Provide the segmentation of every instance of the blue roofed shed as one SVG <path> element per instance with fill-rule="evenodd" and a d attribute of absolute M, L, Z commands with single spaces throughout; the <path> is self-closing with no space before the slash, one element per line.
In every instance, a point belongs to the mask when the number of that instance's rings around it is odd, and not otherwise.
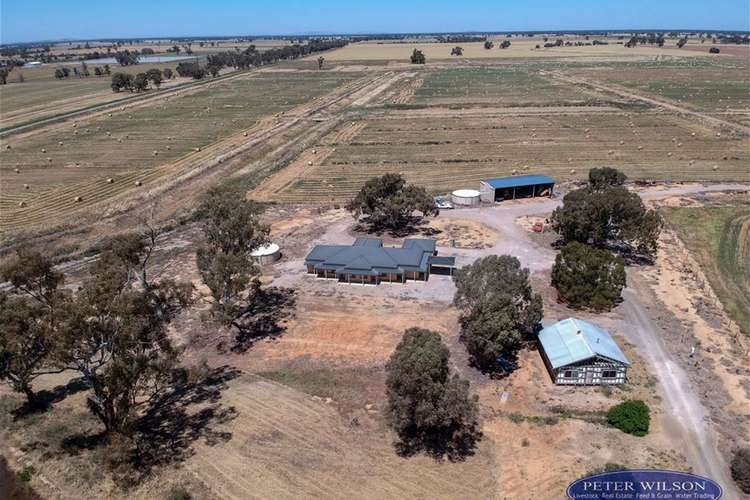
<path fill-rule="evenodd" d="M 508 199 L 514 199 L 522 197 L 552 196 L 555 182 L 551 177 L 544 175 L 522 175 L 518 176 L 504 177 L 484 180 L 480 181 L 480 196 L 483 202 L 491 203 Z"/>
<path fill-rule="evenodd" d="M 538 336 L 541 352 L 549 372 L 556 384 L 585 385 L 620 384 L 625 383 L 630 363 L 609 333 L 594 324 L 575 318 L 568 318 L 542 329 Z"/>

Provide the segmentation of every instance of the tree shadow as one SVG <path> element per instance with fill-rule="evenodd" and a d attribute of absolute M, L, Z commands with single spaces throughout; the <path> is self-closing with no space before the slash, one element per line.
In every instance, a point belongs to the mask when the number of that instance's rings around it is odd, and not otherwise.
<path fill-rule="evenodd" d="M 77 377 L 70 380 L 65 384 L 57 386 L 50 390 L 42 390 L 36 393 L 35 400 L 31 403 L 27 401 L 22 405 L 12 412 L 15 420 L 21 419 L 35 413 L 42 413 L 48 411 L 53 404 L 57 403 L 74 394 L 89 389 L 88 383 L 81 377 Z"/>
<path fill-rule="evenodd" d="M 71 455 L 76 455 L 85 450 L 93 450 L 101 446 L 107 446 L 104 457 L 117 483 L 124 487 L 135 484 L 155 467 L 181 462 L 194 454 L 192 444 L 202 438 L 210 446 L 230 440 L 232 433 L 217 430 L 216 427 L 234 419 L 238 412 L 234 407 L 223 405 L 220 401 L 229 381 L 241 376 L 241 371 L 232 367 L 224 366 L 210 370 L 195 380 L 184 380 L 176 384 L 166 393 L 150 402 L 140 418 L 136 421 L 132 440 L 120 439 L 102 432 L 94 434 L 75 434 L 62 439 L 62 450 Z"/>
<path fill-rule="evenodd" d="M 283 324 L 284 320 L 293 316 L 296 303 L 296 291 L 290 288 L 270 287 L 261 290 L 253 303 L 238 320 L 234 323 L 238 330 L 234 338 L 234 343 L 229 349 L 235 353 L 243 353 L 247 351 L 259 340 L 278 337 L 285 332 L 286 328 Z"/>
<path fill-rule="evenodd" d="M 233 406 L 227 407 L 220 402 L 223 392 L 227 387 L 227 383 L 241 375 L 241 371 L 232 367 L 224 366 L 210 370 L 204 377 L 196 381 L 182 383 L 160 398 L 153 400 L 136 424 L 135 434 L 136 452 L 132 458 L 132 465 L 139 471 L 146 474 L 152 467 L 184 461 L 193 454 L 192 443 L 199 439 L 204 439 L 207 444 L 211 446 L 231 439 L 231 433 L 217 430 L 216 426 L 227 423 L 237 417 L 238 412 Z M 196 405 L 204 405 L 198 412 L 190 412 Z"/>
<path fill-rule="evenodd" d="M 433 236 L 442 232 L 437 229 L 429 227 L 425 227 L 428 222 L 426 218 L 421 216 L 408 216 L 398 227 L 386 226 L 367 217 L 358 220 L 353 228 L 354 232 L 377 236 L 382 236 L 386 234 L 391 237 L 400 238 L 417 235 L 426 236 Z"/>
<path fill-rule="evenodd" d="M 438 461 L 447 460 L 451 462 L 461 462 L 475 454 L 478 443 L 483 437 L 482 433 L 475 425 L 451 426 L 432 428 L 428 431 L 422 431 L 415 429 L 408 429 L 399 435 L 399 440 L 394 443 L 395 450 L 400 457 L 407 458 L 423 453 Z"/>

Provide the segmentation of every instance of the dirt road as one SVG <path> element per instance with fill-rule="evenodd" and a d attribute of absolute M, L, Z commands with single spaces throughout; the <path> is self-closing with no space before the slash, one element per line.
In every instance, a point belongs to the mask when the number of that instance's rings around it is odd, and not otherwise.
<path fill-rule="evenodd" d="M 718 450 L 715 432 L 708 426 L 708 413 L 693 390 L 686 373 L 675 361 L 665 346 L 664 341 L 643 305 L 638 292 L 643 285 L 631 276 L 629 288 L 623 292 L 624 303 L 619 308 L 624 317 L 624 327 L 620 329 L 629 341 L 637 347 L 640 353 L 649 363 L 661 387 L 666 407 L 666 429 L 676 443 L 683 447 L 687 459 L 697 474 L 706 476 L 720 483 L 724 489 L 727 498 L 740 498 L 728 471 L 727 463 Z"/>

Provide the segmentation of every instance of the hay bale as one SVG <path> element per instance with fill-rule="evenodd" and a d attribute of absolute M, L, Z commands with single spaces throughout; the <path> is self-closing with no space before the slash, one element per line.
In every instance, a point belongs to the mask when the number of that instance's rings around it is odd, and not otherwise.
<path fill-rule="evenodd" d="M 155 150 L 152 152 L 153 156 L 158 156 L 158 151 Z"/>
<path fill-rule="evenodd" d="M 569 158 L 566 160 L 570 163 L 572 163 L 573 159 L 574 158 Z"/>
<path fill-rule="evenodd" d="M 696 132 L 692 132 L 691 135 L 693 137 L 695 137 L 696 136 Z"/>
<path fill-rule="evenodd" d="M 677 143 L 677 147 L 681 147 L 684 145 L 681 143 Z"/>
<path fill-rule="evenodd" d="M 52 158 L 49 157 L 45 159 L 48 161 L 46 162 L 50 163 L 52 162 Z"/>
<path fill-rule="evenodd" d="M 42 152 L 43 154 L 47 152 L 46 148 L 42 148 L 41 150 L 41 154 Z"/>
<path fill-rule="evenodd" d="M 14 168 L 14 172 L 16 173 L 20 173 L 20 170 L 18 168 Z"/>
<path fill-rule="evenodd" d="M 668 152 L 667 155 L 669 157 L 671 157 L 673 155 L 672 152 Z"/>
<path fill-rule="evenodd" d="M 311 161 L 309 161 L 307 162 L 308 166 L 312 166 L 313 164 L 313 162 Z"/>
<path fill-rule="evenodd" d="M 243 132 L 243 136 L 246 137 L 248 136 L 248 132 Z"/>
<path fill-rule="evenodd" d="M 513 169 L 511 172 L 512 175 L 516 175 L 518 173 L 517 169 Z"/>
<path fill-rule="evenodd" d="M 11 145 L 9 144 L 7 144 L 5 148 L 5 149 L 9 150 L 11 149 Z"/>
<path fill-rule="evenodd" d="M 140 181 L 135 181 L 135 183 L 134 183 L 136 187 L 138 187 L 142 186 L 142 182 Z"/>
<path fill-rule="evenodd" d="M 25 190 L 29 190 L 30 188 L 29 184 L 23 184 L 23 186 Z"/>
<path fill-rule="evenodd" d="M 313 149 L 312 152 L 312 154 L 316 154 L 316 149 Z"/>
<path fill-rule="evenodd" d="M 719 166 L 717 165 L 713 165 L 712 169 L 715 171 L 717 171 L 719 168 Z"/>
<path fill-rule="evenodd" d="M 18 205 L 21 209 L 22 208 L 26 206 L 26 203 L 23 201 L 20 201 Z"/>
<path fill-rule="evenodd" d="M 614 150 L 609 150 L 608 153 L 609 155 L 613 155 L 615 153 Z"/>
<path fill-rule="evenodd" d="M 112 178 L 108 178 L 106 182 L 110 184 L 112 184 L 114 181 L 114 179 Z"/>
<path fill-rule="evenodd" d="M 639 151 L 642 150 L 643 150 L 643 146 L 639 145 L 637 148 Z"/>
<path fill-rule="evenodd" d="M 74 202 L 78 202 L 77 203 L 82 201 L 82 197 L 81 196 L 77 196 L 74 198 Z"/>
<path fill-rule="evenodd" d="M 717 132 L 716 135 L 717 138 L 721 137 L 721 133 L 719 132 Z"/>
<path fill-rule="evenodd" d="M 572 175 L 576 173 L 576 169 L 571 169 L 570 172 L 571 176 Z"/>
<path fill-rule="evenodd" d="M 167 145 L 166 148 L 166 150 L 169 150 L 167 151 L 171 150 L 171 146 Z"/>
<path fill-rule="evenodd" d="M 620 145 L 624 145 L 625 143 L 625 141 L 624 140 L 620 140 L 619 143 Z"/>
<path fill-rule="evenodd" d="M 196 152 L 200 152 L 201 150 L 201 148 L 200 147 L 196 147 L 195 150 Z"/>

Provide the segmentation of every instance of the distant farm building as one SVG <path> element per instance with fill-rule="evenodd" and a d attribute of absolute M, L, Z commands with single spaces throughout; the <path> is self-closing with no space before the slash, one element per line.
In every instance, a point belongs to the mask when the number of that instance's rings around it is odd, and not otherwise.
<path fill-rule="evenodd" d="M 488 203 L 524 197 L 549 196 L 553 194 L 555 180 L 545 175 L 523 175 L 490 179 L 480 181 L 480 185 L 481 201 Z"/>
<path fill-rule="evenodd" d="M 480 196 L 480 192 L 475 190 L 469 189 L 458 189 L 460 190 L 453 191 L 451 195 L 451 200 L 454 205 L 459 207 L 470 206 L 479 206 L 481 202 Z"/>
<path fill-rule="evenodd" d="M 395 283 L 404 283 L 409 280 L 416 281 L 427 281 L 431 273 L 442 274 L 452 274 L 455 267 L 454 257 L 438 257 L 435 239 L 406 239 L 401 247 L 384 247 L 382 240 L 359 238 L 351 245 L 318 245 L 306 256 L 305 263 L 308 274 L 313 274 L 319 278 L 337 280 L 344 283 L 366 284 Z"/>
<path fill-rule="evenodd" d="M 558 322 L 543 329 L 539 334 L 540 350 L 548 370 L 554 382 L 560 385 L 603 385 L 622 384 L 626 381 L 629 362 L 610 335 L 601 328 L 580 319 L 570 318 Z"/>

